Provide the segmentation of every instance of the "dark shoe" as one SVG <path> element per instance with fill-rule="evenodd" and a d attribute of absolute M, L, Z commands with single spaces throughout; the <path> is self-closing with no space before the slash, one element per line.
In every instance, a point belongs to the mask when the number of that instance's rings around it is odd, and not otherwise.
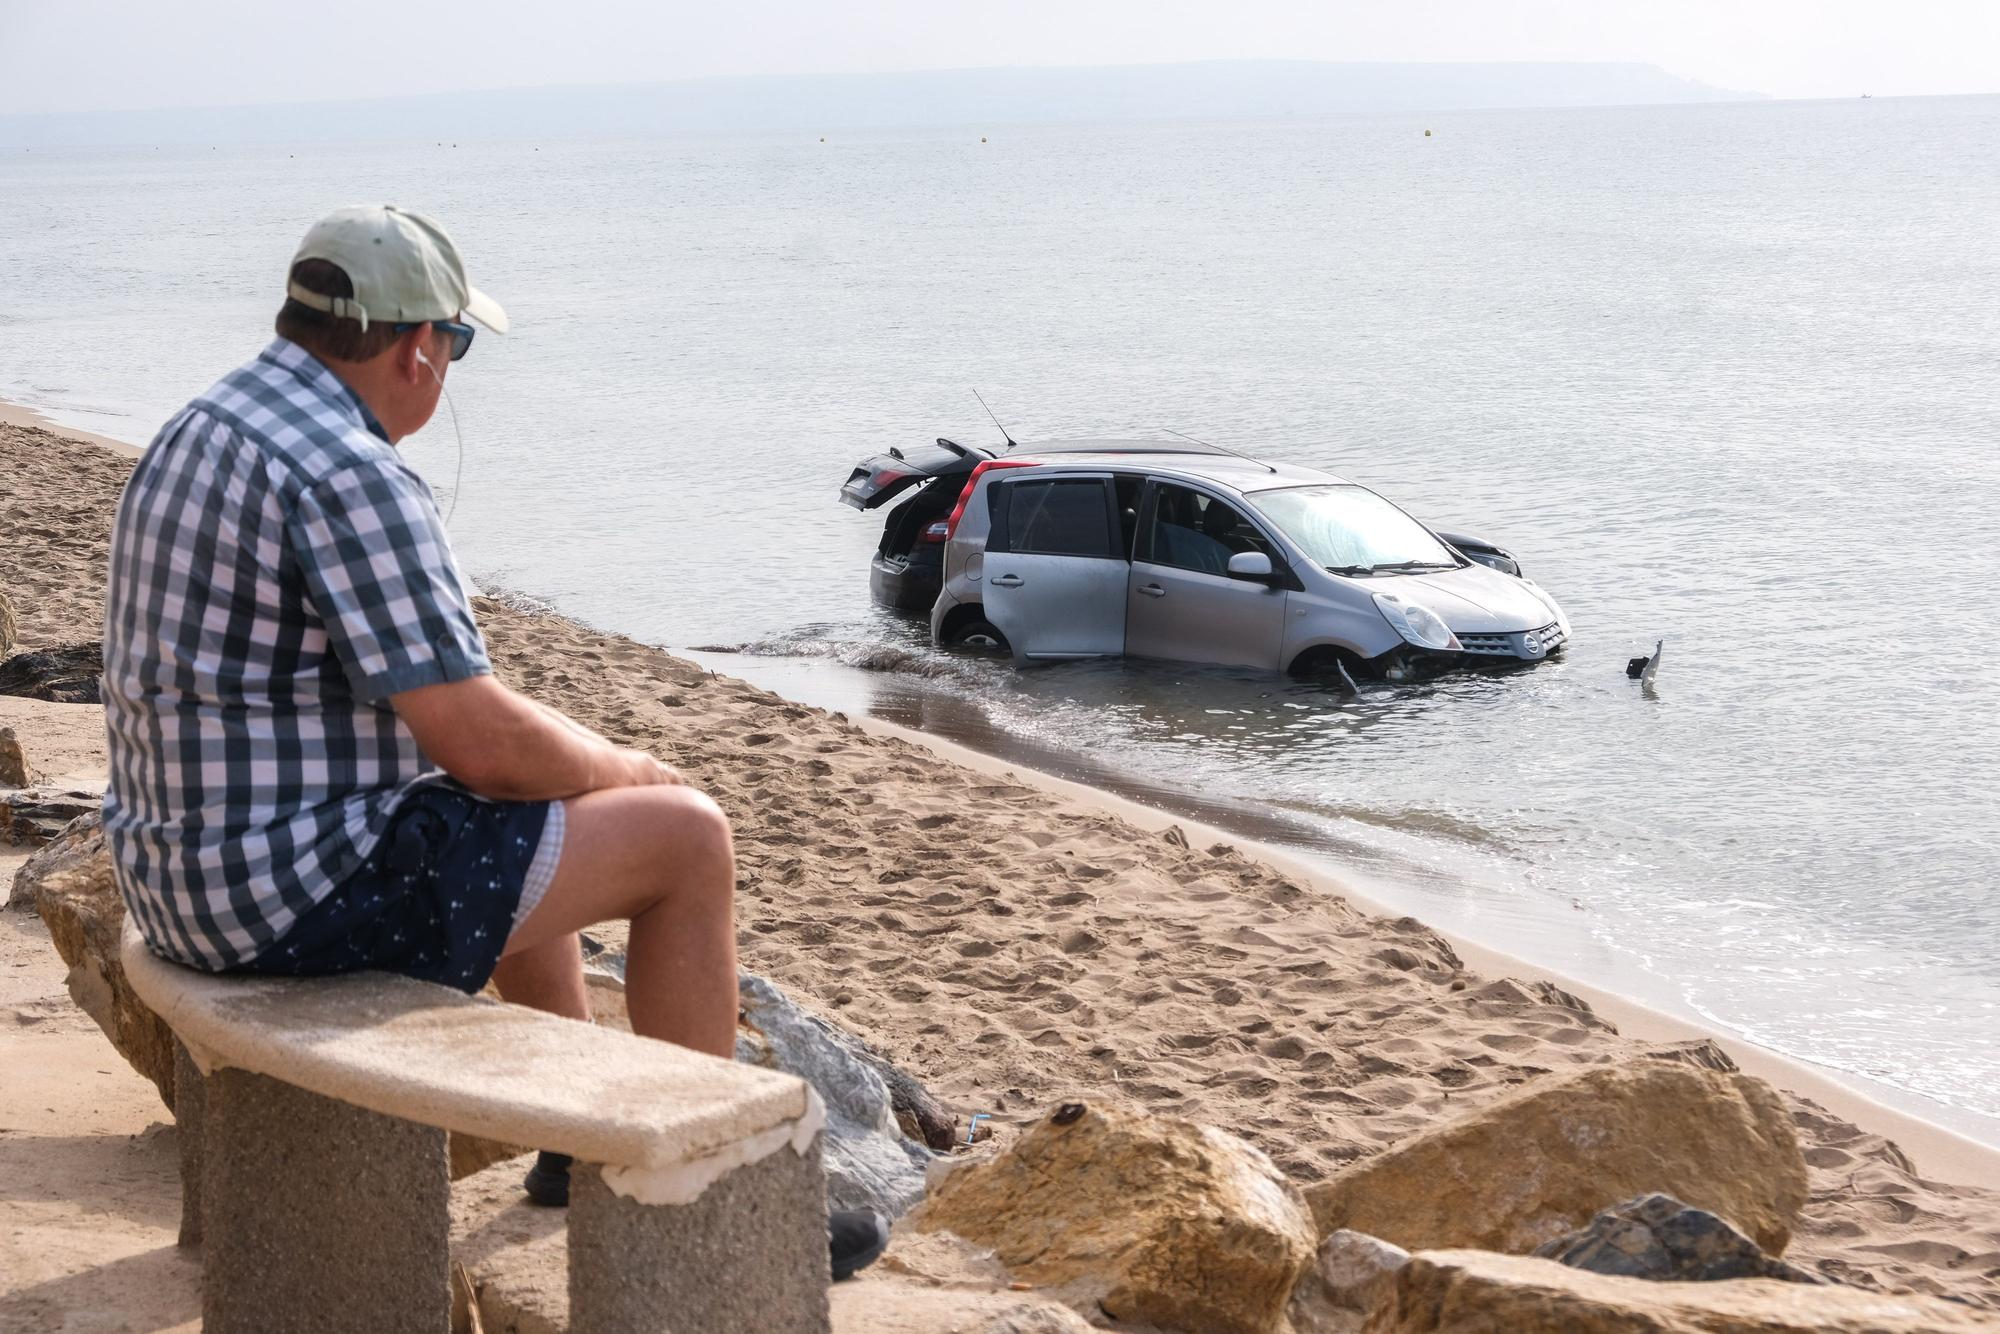
<path fill-rule="evenodd" d="M 876 1261 L 886 1249 L 889 1239 L 888 1220 L 869 1210 L 833 1210 L 829 1217 L 829 1243 L 832 1277 L 837 1281 L 845 1279 Z M 542 1151 L 524 1179 L 524 1188 L 531 1203 L 548 1207 L 566 1207 L 568 1203 L 572 1156 Z"/>
<path fill-rule="evenodd" d="M 847 1279 L 879 1258 L 888 1245 L 890 1231 L 887 1220 L 870 1210 L 833 1210 L 828 1218 L 832 1276 L 835 1281 Z"/>
<path fill-rule="evenodd" d="M 535 1164 L 526 1175 L 523 1184 L 529 1200 L 534 1204 L 549 1207 L 566 1207 L 569 1202 L 570 1172 L 572 1157 L 568 1155 L 544 1151 L 539 1153 Z"/>

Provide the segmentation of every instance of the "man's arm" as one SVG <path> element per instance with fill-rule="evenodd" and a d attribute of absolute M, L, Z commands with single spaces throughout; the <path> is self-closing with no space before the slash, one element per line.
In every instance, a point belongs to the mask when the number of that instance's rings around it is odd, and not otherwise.
<path fill-rule="evenodd" d="M 616 747 L 565 717 L 510 690 L 487 674 L 417 688 L 391 695 L 390 702 L 429 759 L 476 794 L 499 800 L 554 800 L 605 788 L 682 782 L 678 772 L 648 754 Z"/>

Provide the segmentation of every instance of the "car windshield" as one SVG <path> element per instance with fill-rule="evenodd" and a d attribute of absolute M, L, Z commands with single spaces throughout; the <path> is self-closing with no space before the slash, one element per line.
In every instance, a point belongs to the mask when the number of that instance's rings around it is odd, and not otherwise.
<path fill-rule="evenodd" d="M 1368 489 L 1351 483 L 1297 487 L 1251 493 L 1246 499 L 1295 542 L 1312 562 L 1338 573 L 1380 572 L 1387 570 L 1457 567 L 1458 561 L 1451 551 L 1408 515 Z"/>

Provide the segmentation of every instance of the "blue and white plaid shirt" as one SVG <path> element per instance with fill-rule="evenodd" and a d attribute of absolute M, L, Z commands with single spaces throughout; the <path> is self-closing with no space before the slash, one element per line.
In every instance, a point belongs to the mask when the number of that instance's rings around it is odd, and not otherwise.
<path fill-rule="evenodd" d="M 490 672 L 486 650 L 427 484 L 402 461 L 360 399 L 305 350 L 281 338 L 186 407 L 157 434 L 128 483 L 113 529 L 104 648 L 110 778 L 103 820 L 120 889 L 133 918 L 155 951 L 200 968 L 223 969 L 252 959 L 363 862 L 404 791 L 436 773 L 387 701 L 397 692 Z"/>

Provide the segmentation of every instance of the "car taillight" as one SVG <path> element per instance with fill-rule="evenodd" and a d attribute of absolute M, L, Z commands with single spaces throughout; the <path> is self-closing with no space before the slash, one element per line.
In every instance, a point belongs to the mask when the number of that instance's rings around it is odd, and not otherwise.
<path fill-rule="evenodd" d="M 932 523 L 925 528 L 920 539 L 926 543 L 944 543 L 950 535 L 950 524 L 943 519 Z"/>
<path fill-rule="evenodd" d="M 987 470 L 1015 467 L 1038 466 L 1042 460 L 1018 458 L 984 460 L 976 465 L 958 498 L 945 526 L 945 538 L 954 535 L 968 503 L 981 477 Z"/>

